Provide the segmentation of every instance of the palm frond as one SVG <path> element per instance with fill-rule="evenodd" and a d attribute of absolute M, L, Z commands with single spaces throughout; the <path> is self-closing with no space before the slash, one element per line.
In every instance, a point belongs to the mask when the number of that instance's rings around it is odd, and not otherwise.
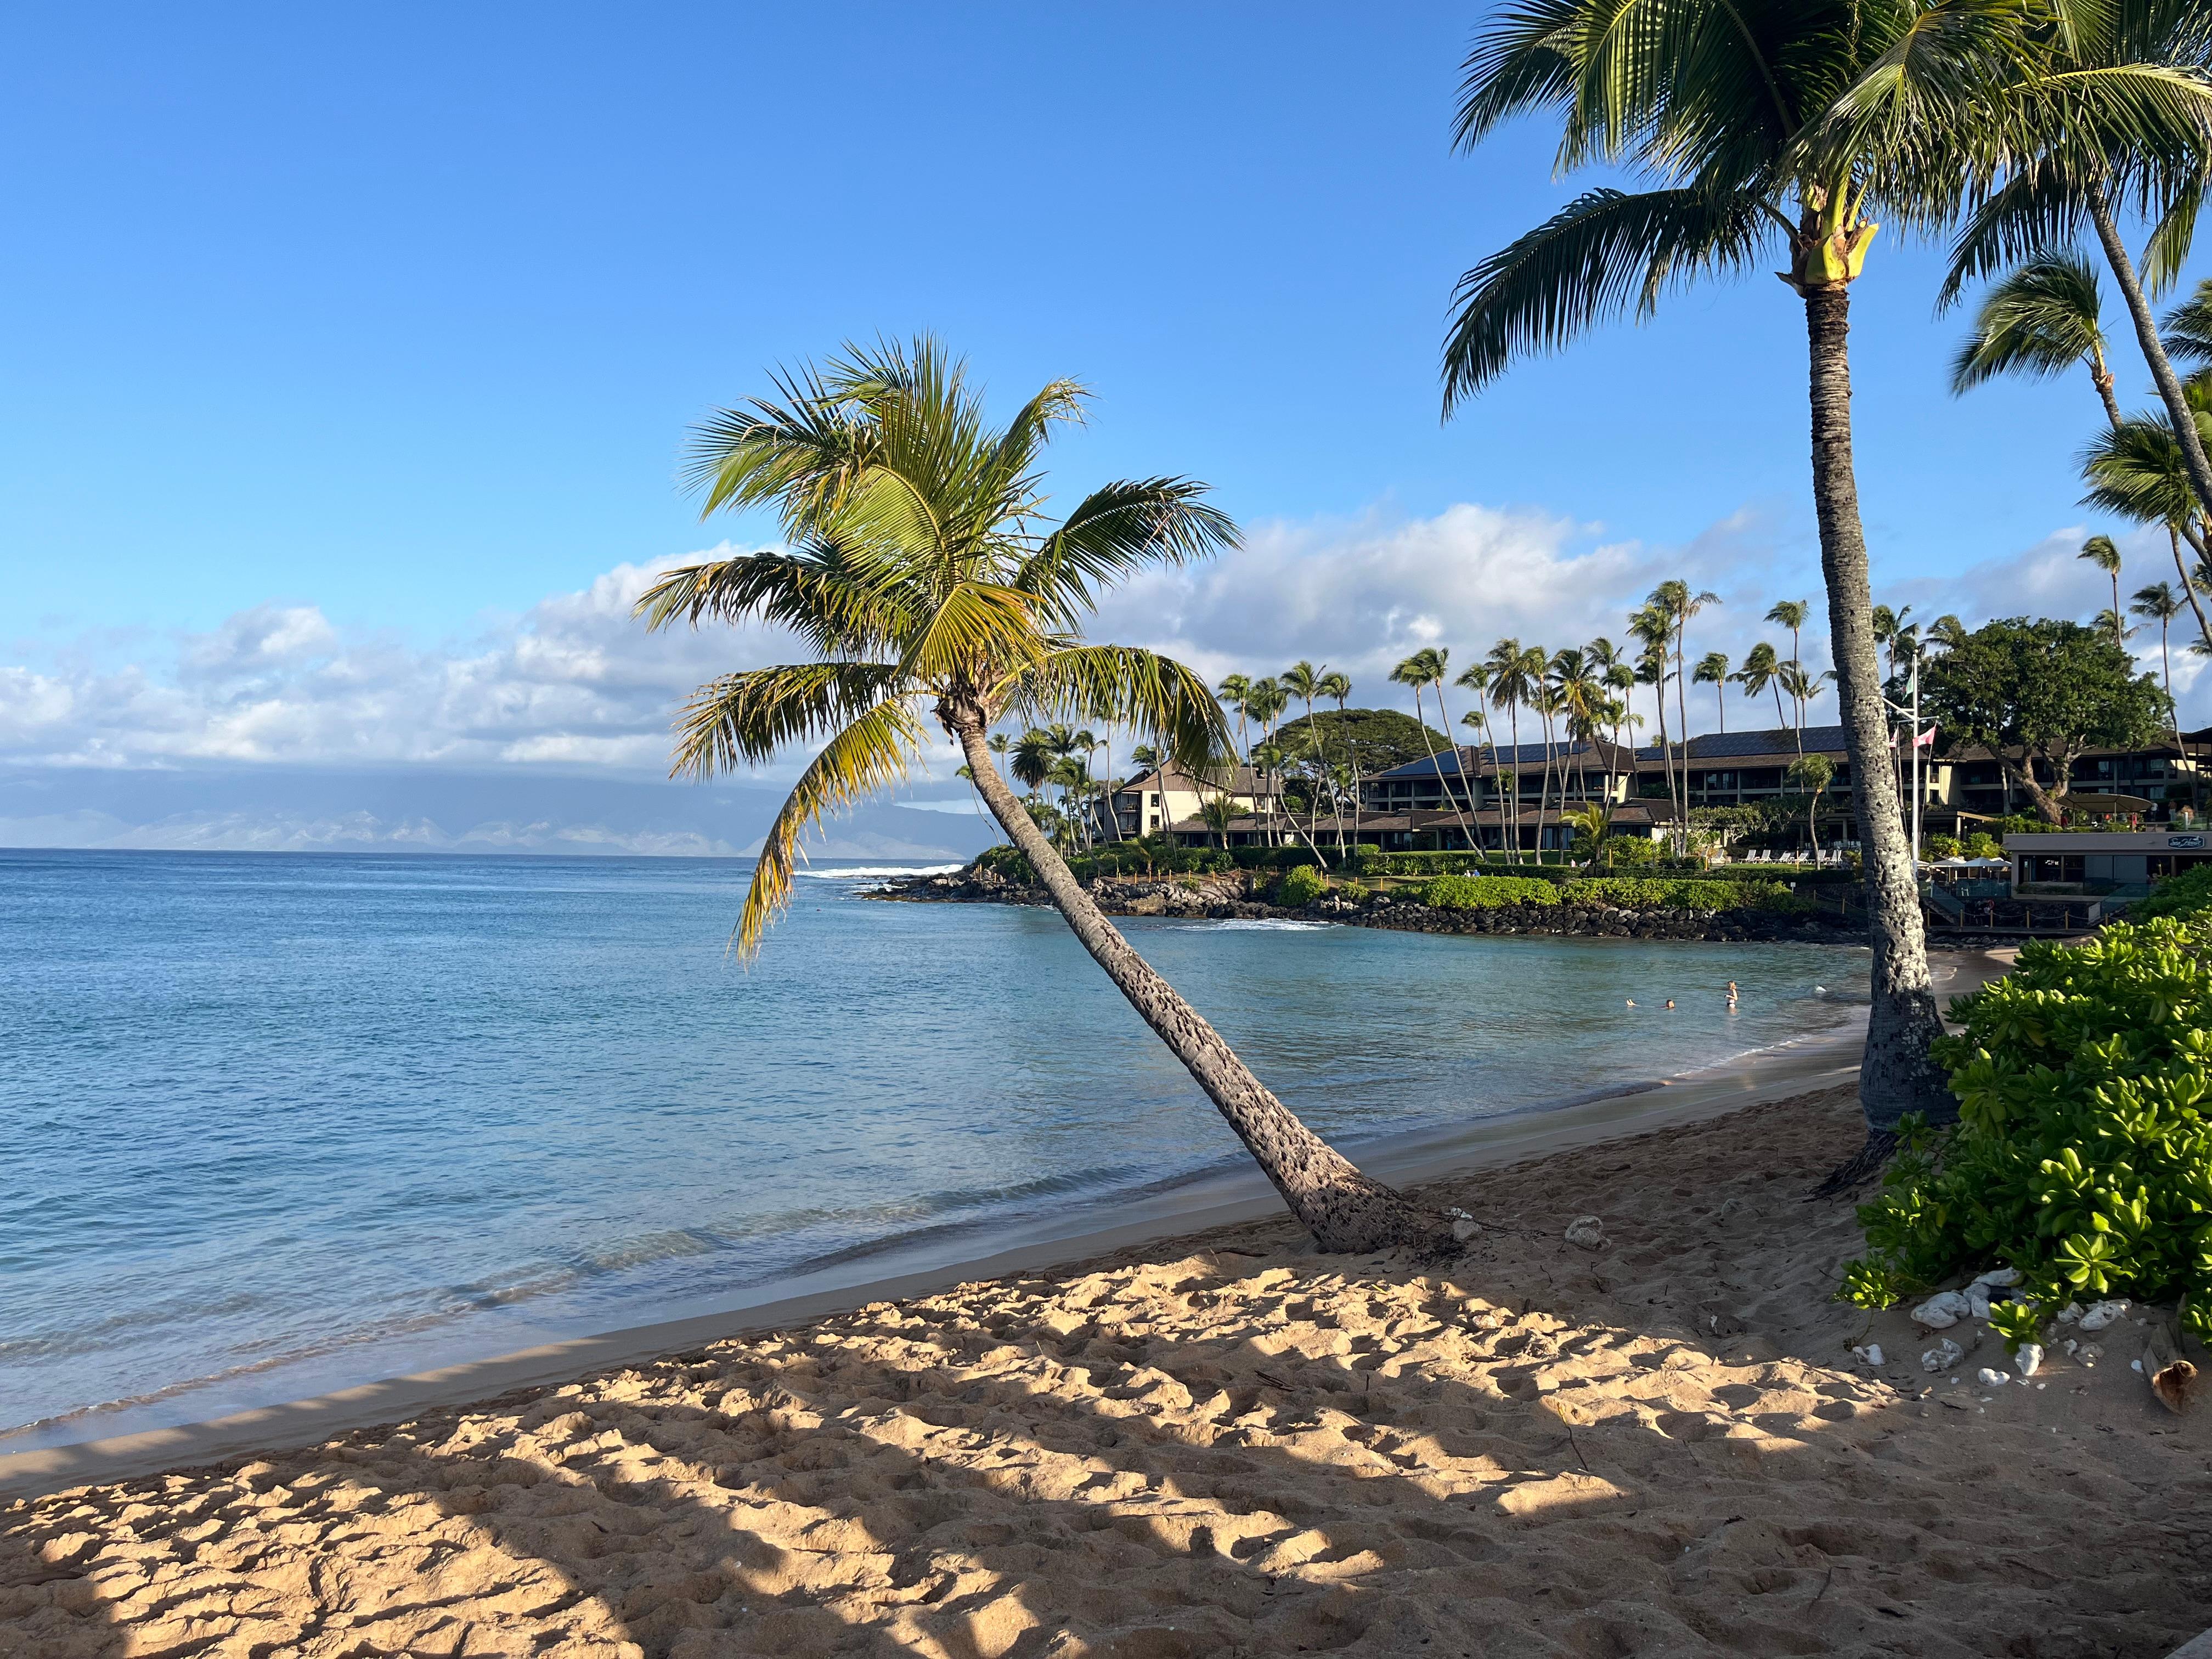
<path fill-rule="evenodd" d="M 2201 282 L 2190 298 L 2167 313 L 2161 325 L 2162 341 L 2172 356 L 2198 362 L 2212 361 L 2212 278 Z"/>
<path fill-rule="evenodd" d="M 1233 748 L 1225 714 L 1202 677 L 1172 658 L 1137 647 L 1111 645 L 1086 646 L 1062 641 L 1040 659 L 1006 678 L 992 690 L 991 707 L 1006 708 L 1031 721 L 1069 720 L 1109 723 L 1131 727 L 1139 740 L 1157 744 L 1178 763 L 1193 769 Z"/>
<path fill-rule="evenodd" d="M 1229 516 L 1200 501 L 1208 486 L 1185 477 L 1158 477 L 1115 482 L 1094 491 L 1017 568 L 1010 585 L 1039 597 L 1055 624 L 1067 626 L 1092 607 L 1095 587 L 1129 575 L 1146 565 L 1181 566 L 1239 545 L 1240 533 Z"/>
<path fill-rule="evenodd" d="M 1570 100 L 1579 77 L 1576 65 L 1582 32 L 1583 0 L 1522 0 L 1501 9 L 1478 34 L 1464 64 L 1460 103 L 1452 131 L 1455 147 L 1468 150 L 1511 117 Z"/>
<path fill-rule="evenodd" d="M 740 957 L 757 955 L 764 931 L 788 905 L 802 833 L 827 813 L 842 809 L 902 781 L 908 775 L 909 755 L 921 744 L 923 734 L 905 702 L 894 698 L 875 704 L 831 738 L 805 769 L 767 831 L 732 940 Z"/>
<path fill-rule="evenodd" d="M 2151 298 L 2163 297 L 2178 281 L 2191 251 L 2197 222 L 2204 204 L 2207 179 L 2203 172 L 2183 181 L 2172 194 L 2145 246 L 2139 273 L 2143 288 Z"/>
<path fill-rule="evenodd" d="M 1015 588 L 991 583 L 960 581 L 944 592 L 925 624 L 917 630 L 898 667 L 903 678 L 943 686 L 961 684 L 975 685 L 998 675 L 1026 668 L 1044 655 L 1048 647 L 1038 627 L 1036 598 Z"/>
<path fill-rule="evenodd" d="M 703 781 L 745 763 L 764 763 L 786 744 L 817 743 L 881 701 L 899 679 L 897 668 L 886 664 L 831 662 L 781 665 L 743 671 L 722 677 L 699 688 L 678 714 L 672 775 Z"/>
<path fill-rule="evenodd" d="M 2184 526 L 2199 511 L 2179 441 L 2164 418 L 2143 415 L 2099 434 L 2082 452 L 2081 471 L 2090 487 L 2082 502 L 2140 523 Z"/>
<path fill-rule="evenodd" d="M 1455 317 L 1444 350 L 1445 410 L 1480 392 L 1519 354 L 1557 349 L 1599 319 L 1634 307 L 1647 314 L 1668 284 L 1698 275 L 1747 268 L 1769 231 L 1755 204 L 1740 195 L 1717 196 L 1694 190 L 1670 189 L 1633 194 L 1609 189 L 1592 190 L 1462 277 L 1455 294 Z"/>
<path fill-rule="evenodd" d="M 2102 349 L 2100 284 L 2088 260 L 2069 250 L 2030 260 L 1990 288 L 1978 312 L 1972 329 L 1953 362 L 1952 390 L 1958 393 L 2004 373 L 2045 377 L 2070 370 Z"/>
<path fill-rule="evenodd" d="M 733 623 L 754 620 L 788 628 L 828 653 L 848 657 L 873 652 L 902 636 L 908 624 L 910 596 L 902 592 L 898 568 L 866 556 L 847 544 L 815 539 L 796 553 L 758 552 L 668 570 L 643 592 L 633 609 L 654 630 L 682 619 L 696 626 L 707 618 Z"/>
<path fill-rule="evenodd" d="M 1953 243 L 1950 264 L 1936 301 L 1939 312 L 1953 305 L 1969 283 L 2077 242 L 2085 219 L 2082 194 L 2075 179 L 2054 163 L 2022 167 L 1981 200 L 1966 218 Z"/>

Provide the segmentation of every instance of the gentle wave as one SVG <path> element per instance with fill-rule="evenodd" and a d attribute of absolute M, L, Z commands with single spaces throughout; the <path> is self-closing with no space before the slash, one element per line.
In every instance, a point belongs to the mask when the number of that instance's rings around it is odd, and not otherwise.
<path fill-rule="evenodd" d="M 955 863 L 923 866 L 860 866 L 836 869 L 800 869 L 794 872 L 800 877 L 832 880 L 876 878 L 953 873 L 965 868 L 963 865 Z"/>
<path fill-rule="evenodd" d="M 1205 930 L 1224 932 L 1273 932 L 1328 930 L 1340 925 L 1333 922 L 1277 918 L 1273 919 L 1230 919 L 1197 922 L 1191 925 Z"/>

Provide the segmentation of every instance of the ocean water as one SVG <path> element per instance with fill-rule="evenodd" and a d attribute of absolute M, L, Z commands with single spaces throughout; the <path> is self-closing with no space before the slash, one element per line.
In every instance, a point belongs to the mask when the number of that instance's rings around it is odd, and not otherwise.
<path fill-rule="evenodd" d="M 0 851 L 0 1451 L 177 1420 L 521 1346 L 723 1306 L 831 1257 L 854 1259 L 931 1228 L 989 1231 L 1018 1218 L 1081 1210 L 1243 1157 L 1212 1108 L 1048 911 L 871 901 L 865 873 L 817 872 L 750 970 L 725 951 L 750 866 L 742 861 Z M 1341 1144 L 1516 1110 L 1696 1069 L 1826 1026 L 1838 1013 L 1814 988 L 1863 982 L 1864 955 L 1844 947 L 1449 939 L 1300 924 L 1133 920 L 1131 936 L 1302 1116 Z"/>

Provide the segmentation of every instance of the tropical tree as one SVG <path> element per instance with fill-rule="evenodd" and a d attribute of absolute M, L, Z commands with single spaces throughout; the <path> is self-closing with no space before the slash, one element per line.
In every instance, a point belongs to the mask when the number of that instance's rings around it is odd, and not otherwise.
<path fill-rule="evenodd" d="M 1224 677 L 1215 688 L 1215 697 L 1223 706 L 1235 712 L 1237 720 L 1237 757 L 1241 757 L 1249 754 L 1247 732 L 1248 700 L 1251 693 L 1253 682 L 1243 673 L 1232 673 Z"/>
<path fill-rule="evenodd" d="M 1707 653 L 1699 659 L 1693 672 L 1694 683 L 1711 684 L 1716 688 L 1717 713 L 1719 732 L 1725 733 L 1724 685 L 1731 678 L 1729 659 L 1723 653 L 1714 651 Z"/>
<path fill-rule="evenodd" d="M 2112 592 L 2112 614 L 2115 619 L 2115 637 L 2120 637 L 2118 619 L 2120 613 L 2120 579 L 2122 568 L 2122 556 L 2116 544 L 2110 537 L 2100 534 L 2087 538 L 2076 556 L 2093 564 L 2110 578 Z M 2116 428 L 2122 423 L 2116 413 L 2112 424 Z"/>
<path fill-rule="evenodd" d="M 1296 698 L 1304 703 L 1308 732 L 1315 732 L 1314 705 L 1316 699 L 1325 695 L 1322 687 L 1326 669 L 1317 671 L 1310 662 L 1302 659 L 1279 676 L 1280 687 L 1286 696 Z M 1316 787 L 1309 800 L 1308 842 L 1310 845 L 1317 831 L 1319 790 Z M 1321 763 L 1316 773 L 1326 773 L 1326 754 L 1316 747 L 1315 753 Z"/>
<path fill-rule="evenodd" d="M 1826 756 L 1816 752 L 1800 756 L 1787 769 L 1787 775 L 1806 797 L 1808 838 L 1814 855 L 1818 854 L 1817 818 L 1822 797 L 1833 775 L 1833 765 Z"/>
<path fill-rule="evenodd" d="M 1473 833 L 1460 809 L 1457 799 L 1444 779 L 1443 770 L 1435 748 L 1432 730 L 1426 726 L 1425 696 L 1427 690 L 1440 679 L 1445 666 L 1442 654 L 1433 648 L 1425 648 L 1401 660 L 1389 675 L 1392 683 L 1407 685 L 1413 690 L 1416 700 L 1416 715 L 1432 768 L 1447 805 L 1451 807 L 1455 819 L 1472 839 Z"/>
<path fill-rule="evenodd" d="M 2162 683 L 2170 709 L 2172 706 L 2169 636 L 2171 622 L 2181 611 L 2183 603 L 2167 582 L 2162 581 L 2140 588 L 2134 595 L 2130 610 L 2133 615 L 2157 623 L 2160 629 Z M 2116 631 L 2116 643 L 2124 642 Z"/>
<path fill-rule="evenodd" d="M 1686 582 L 1670 580 L 1659 585 L 1648 601 L 1670 617 L 1673 623 L 1678 716 L 1683 744 L 1683 829 L 1686 836 L 1687 820 L 1689 738 L 1686 707 L 1686 684 L 1691 680 L 1686 661 L 1686 627 L 1704 609 L 1721 603 L 1717 595 L 1709 591 L 1692 593 Z"/>
<path fill-rule="evenodd" d="M 1504 838 L 1504 811 L 1502 797 L 1498 797 L 1497 781 L 1498 756 L 1493 730 L 1489 721 L 1485 702 L 1492 675 L 1492 666 L 1486 661 L 1468 665 L 1455 679 L 1454 684 L 1472 693 L 1472 707 L 1461 720 L 1475 733 L 1478 773 L 1484 746 L 1488 748 L 1491 767 L 1491 794 L 1498 799 L 1502 842 Z M 1469 811 L 1476 823 L 1474 847 L 1480 851 L 1480 785 L 1470 781 L 1467 792 Z"/>
<path fill-rule="evenodd" d="M 1630 617 L 1629 631 L 1644 647 L 1636 662 L 1638 682 L 1653 686 L 1660 750 L 1669 804 L 1678 816 L 1683 809 L 1677 795 L 1673 750 L 1669 744 L 1664 694 L 1669 676 L 1668 665 L 1673 625 L 1672 617 L 1659 606 L 1648 603 Z"/>
<path fill-rule="evenodd" d="M 1319 695 L 1337 703 L 1338 717 L 1334 726 L 1343 749 L 1343 765 L 1351 775 L 1351 798 L 1352 808 L 1352 845 L 1357 845 L 1360 801 L 1356 738 L 1346 720 L 1348 700 L 1354 688 L 1347 675 L 1339 670 L 1324 674 L 1318 688 Z M 1340 804 L 1338 833 L 1340 854 L 1345 845 Z"/>
<path fill-rule="evenodd" d="M 1034 728 L 1024 731 L 1012 746 L 1010 769 L 1015 780 L 1024 785 L 1034 799 L 1047 781 L 1057 757 L 1047 734 Z"/>
<path fill-rule="evenodd" d="M 2033 33 L 2027 51 L 2002 54 L 2008 74 L 1976 89 L 1982 118 L 1968 123 L 1975 209 L 1958 236 L 1941 300 L 1948 304 L 1968 283 L 2001 268 L 2069 249 L 2091 229 L 2114 276 L 2178 444 L 2184 471 L 2199 500 L 2212 504 L 2212 467 L 2150 307 L 2150 299 L 2172 281 L 2186 258 L 2211 168 L 2212 81 L 2204 71 L 2212 34 L 2196 0 L 2124 0 L 2106 5 L 2053 0 L 2048 6 L 2017 9 Z M 2141 269 L 2130 252 L 2118 219 L 2132 207 L 2157 221 Z"/>
<path fill-rule="evenodd" d="M 699 688 L 678 720 L 674 770 L 700 778 L 768 761 L 790 744 L 817 750 L 767 831 L 735 933 L 737 949 L 750 957 L 790 897 L 801 833 L 823 816 L 898 783 L 930 746 L 924 720 L 933 719 L 959 745 L 987 805 L 1091 957 L 1188 1069 L 1322 1249 L 1364 1250 L 1436 1237 L 1440 1224 L 1359 1170 L 1295 1118 L 1099 910 L 991 764 L 987 735 L 1001 719 L 1113 720 L 1197 766 L 1226 744 L 1226 726 L 1202 679 L 1175 660 L 1138 647 L 1084 642 L 1075 632 L 1104 586 L 1150 566 L 1180 566 L 1237 544 L 1237 532 L 1192 479 L 1166 476 L 1109 483 L 1086 495 L 1056 525 L 1047 519 L 1040 453 L 1055 428 L 1081 417 L 1086 394 L 1073 380 L 1052 381 L 994 430 L 958 362 L 928 338 L 909 346 L 849 347 L 825 367 L 777 377 L 772 396 L 714 416 L 697 430 L 691 476 L 705 490 L 705 512 L 774 507 L 791 548 L 713 560 L 667 572 L 638 601 L 647 623 L 762 621 L 787 629 L 809 647 L 807 660 L 729 673 Z"/>
<path fill-rule="evenodd" d="M 2203 559 L 2212 520 L 2190 481 L 2185 454 L 2170 424 L 2152 416 L 2140 416 L 2123 421 L 2094 441 L 2083 453 L 2082 472 L 2088 487 L 2083 501 L 2141 523 L 2159 525 L 2166 530 L 2181 588 L 2197 622 L 2201 637 L 2212 643 L 2212 622 L 2208 622 L 2179 549 L 2185 539 Z M 2212 426 L 2212 389 L 2201 375 L 2193 379 L 2185 393 L 2192 405 L 2191 426 Z"/>
<path fill-rule="evenodd" d="M 1533 701 L 1539 679 L 1531 671 L 1531 658 L 1541 661 L 1541 653 L 1522 647 L 1517 639 L 1509 638 L 1499 640 L 1489 652 L 1486 665 L 1489 671 L 1488 692 L 1492 707 L 1504 708 L 1508 712 L 1510 744 L 1514 750 L 1510 786 L 1504 770 L 1497 771 L 1501 788 L 1501 826 L 1510 862 L 1519 862 L 1519 769 L 1521 760 L 1517 722 L 1519 708 Z"/>
<path fill-rule="evenodd" d="M 2068 249 L 2033 258 L 1991 285 L 1984 295 L 1970 332 L 1954 361 L 1950 387 L 1955 396 L 2000 375 L 2045 378 L 2085 366 L 2112 425 L 2123 418 L 2113 392 L 2114 376 L 2107 363 L 2108 342 L 2101 328 L 2101 297 L 2095 273 L 2085 258 Z"/>

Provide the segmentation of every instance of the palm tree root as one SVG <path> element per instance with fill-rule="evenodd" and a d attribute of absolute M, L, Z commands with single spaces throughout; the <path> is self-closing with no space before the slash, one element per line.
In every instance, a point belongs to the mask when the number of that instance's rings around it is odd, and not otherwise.
<path fill-rule="evenodd" d="M 1833 1170 L 1808 1194 L 1808 1200 L 1836 1198 L 1848 1194 L 1878 1176 L 1899 1145 L 1899 1136 L 1892 1130 L 1869 1127 L 1862 1147 L 1850 1158 Z"/>

